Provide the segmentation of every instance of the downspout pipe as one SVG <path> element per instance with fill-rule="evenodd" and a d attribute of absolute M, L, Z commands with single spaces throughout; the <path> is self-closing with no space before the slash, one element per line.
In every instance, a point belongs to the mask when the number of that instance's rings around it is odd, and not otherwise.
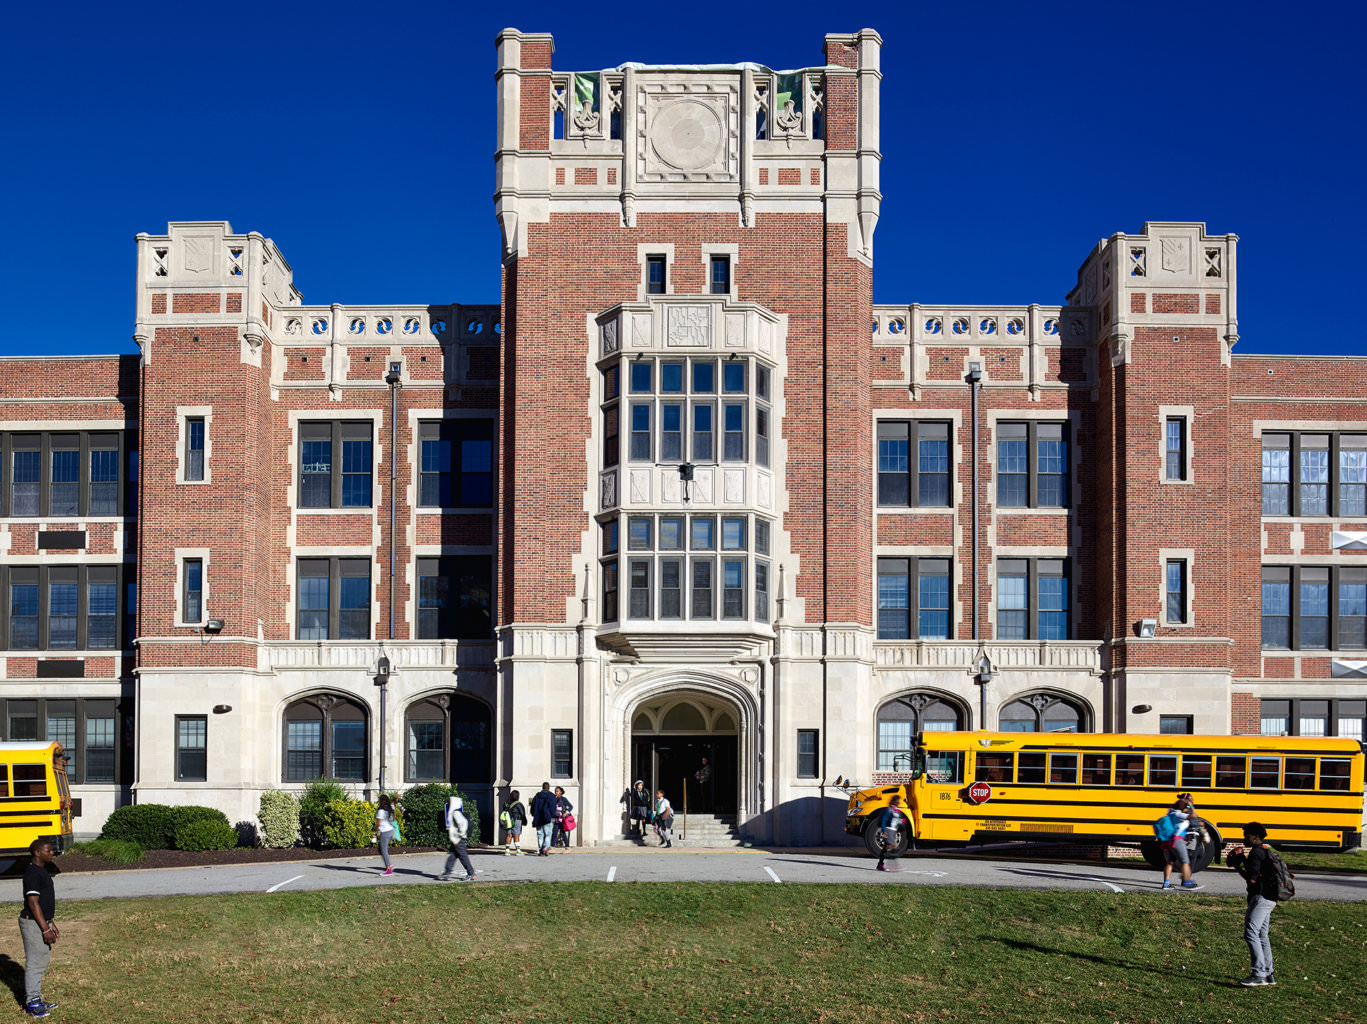
<path fill-rule="evenodd" d="M 387 639 L 392 642 L 395 638 L 396 564 L 397 493 L 397 473 L 398 459 L 397 436 L 398 389 L 401 385 L 402 362 L 393 360 L 385 377 L 391 396 L 391 441 L 388 460 L 390 468 L 389 489 L 390 520 L 388 539 L 388 579 L 389 601 Z M 383 795 L 385 780 L 385 753 L 387 736 L 386 717 L 387 685 L 390 673 L 389 658 L 381 656 L 377 682 L 381 689 L 380 698 L 379 785 Z"/>
<path fill-rule="evenodd" d="M 971 572 L 972 638 L 975 643 L 981 643 L 979 604 L 979 556 L 980 546 L 979 501 L 980 481 L 979 458 L 979 392 L 983 374 L 981 362 L 974 361 L 969 364 L 967 379 L 971 387 L 971 556 L 972 568 Z M 987 721 L 987 699 L 986 684 L 980 682 L 980 710 L 979 729 L 985 729 Z"/>

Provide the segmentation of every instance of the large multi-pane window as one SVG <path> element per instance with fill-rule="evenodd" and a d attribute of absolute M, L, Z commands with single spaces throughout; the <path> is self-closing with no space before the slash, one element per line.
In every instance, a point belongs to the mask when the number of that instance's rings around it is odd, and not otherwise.
<path fill-rule="evenodd" d="M 1262 735 L 1338 736 L 1360 741 L 1367 737 L 1367 700 L 1320 698 L 1295 698 L 1291 699 L 1264 699 L 1260 701 L 1260 731 Z"/>
<path fill-rule="evenodd" d="M 1262 435 L 1262 509 L 1264 515 L 1318 516 L 1367 516 L 1367 433 L 1311 433 L 1267 432 Z"/>
<path fill-rule="evenodd" d="M 131 463 L 133 434 L 121 431 L 91 432 L 76 431 L 52 433 L 7 433 L 0 436 L 0 516 L 90 517 L 122 515 L 125 509 L 135 512 L 135 471 Z"/>
<path fill-rule="evenodd" d="M 1264 566 L 1262 570 L 1262 648 L 1267 649 L 1325 650 L 1367 650 L 1367 567 L 1345 566 Z"/>
<path fill-rule="evenodd" d="M 5 741 L 59 741 L 68 757 L 67 768 L 69 780 L 74 784 L 112 784 L 122 781 L 131 759 L 131 732 L 114 699 L 71 699 L 14 698 L 0 700 L 0 723 Z"/>
<path fill-rule="evenodd" d="M 325 421 L 321 422 L 301 422 L 299 426 L 299 488 L 298 507 L 305 508 L 370 507 L 372 502 L 373 454 L 372 436 L 373 427 L 370 421 Z"/>
<path fill-rule="evenodd" d="M 1035 559 L 999 559 L 997 567 L 997 638 L 1003 640 L 1066 640 L 1069 636 L 1069 586 L 1068 563 L 1066 559 L 1039 558 Z"/>
<path fill-rule="evenodd" d="M 633 514 L 600 522 L 603 621 L 615 621 L 622 610 L 618 598 L 619 579 L 626 582 L 625 618 L 641 620 L 749 620 L 768 623 L 770 614 L 770 521 L 758 517 L 712 513 L 680 514 Z M 619 535 L 625 535 L 625 552 L 619 552 Z"/>
<path fill-rule="evenodd" d="M 4 619 L 2 634 L 10 650 L 114 650 L 120 648 L 123 638 L 120 622 L 121 565 L 47 566 L 10 566 L 0 570 L 5 599 L 0 614 Z"/>
<path fill-rule="evenodd" d="M 947 507 L 951 502 L 950 471 L 950 424 L 945 422 L 899 421 L 879 421 L 878 426 L 878 505 L 886 506 Z"/>
<path fill-rule="evenodd" d="M 492 780 L 492 714 L 488 706 L 457 692 L 420 700 L 409 706 L 406 713 L 406 781 L 413 782 L 447 780 L 464 784 L 488 782 Z"/>
<path fill-rule="evenodd" d="M 364 709 L 356 701 L 338 695 L 320 694 L 299 700 L 287 707 L 284 716 L 282 779 L 286 782 L 305 782 L 326 776 L 344 781 L 361 782 L 367 778 L 367 723 Z"/>
<path fill-rule="evenodd" d="M 965 728 L 967 724 L 966 713 L 954 704 L 934 694 L 913 693 L 888 702 L 879 709 L 877 717 L 877 771 L 909 771 L 914 757 L 916 735 L 922 732 L 951 731 Z"/>
<path fill-rule="evenodd" d="M 889 557 L 877 559 L 878 611 L 877 635 L 879 639 L 948 639 L 951 634 L 951 560 L 939 558 Z"/>
<path fill-rule="evenodd" d="M 296 638 L 300 640 L 355 640 L 370 638 L 371 604 L 370 560 L 365 558 L 302 558 L 298 560 Z"/>
<path fill-rule="evenodd" d="M 684 462 L 702 463 L 754 461 L 757 465 L 769 466 L 772 454 L 771 368 L 748 358 L 682 357 L 675 359 L 638 358 L 605 366 L 602 371 L 603 465 L 616 466 L 624 456 L 628 461 L 671 465 Z M 622 420 L 625 419 L 626 451 L 621 451 Z M 625 400 L 620 393 L 623 378 L 627 384 Z"/>
<path fill-rule="evenodd" d="M 492 586 L 493 563 L 490 555 L 448 556 L 418 559 L 418 639 L 489 639 L 492 635 Z"/>
<path fill-rule="evenodd" d="M 1004 421 L 997 424 L 997 502 L 1000 507 L 1066 507 L 1069 502 L 1069 461 L 1066 422 L 1016 422 Z"/>
<path fill-rule="evenodd" d="M 493 423 L 487 419 L 449 419 L 420 423 L 420 456 L 419 505 L 426 507 L 482 507 L 491 505 L 493 498 Z"/>
<path fill-rule="evenodd" d="M 1086 718 L 1082 707 L 1069 698 L 1047 694 L 1036 694 L 1017 699 L 1004 706 L 999 715 L 999 730 L 1004 731 L 1047 732 L 1075 732 L 1084 731 L 1086 727 Z"/>

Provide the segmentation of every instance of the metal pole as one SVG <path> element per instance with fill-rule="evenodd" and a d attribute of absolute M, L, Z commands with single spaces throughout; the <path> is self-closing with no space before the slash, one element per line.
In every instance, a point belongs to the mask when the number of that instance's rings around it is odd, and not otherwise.
<path fill-rule="evenodd" d="M 379 776 L 379 791 L 381 795 L 385 792 L 385 746 L 384 742 L 385 732 L 387 683 L 381 683 L 380 688 L 380 753 Z"/>

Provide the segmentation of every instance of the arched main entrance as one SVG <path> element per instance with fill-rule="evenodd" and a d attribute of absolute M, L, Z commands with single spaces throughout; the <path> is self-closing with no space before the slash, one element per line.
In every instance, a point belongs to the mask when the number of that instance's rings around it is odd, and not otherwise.
<path fill-rule="evenodd" d="M 728 815 L 737 813 L 739 788 L 739 714 L 734 704 L 710 694 L 675 691 L 646 700 L 632 713 L 631 757 L 632 779 L 642 779 L 652 792 L 661 788 L 677 810 L 708 814 Z M 706 781 L 698 781 L 700 771 L 707 775 Z"/>

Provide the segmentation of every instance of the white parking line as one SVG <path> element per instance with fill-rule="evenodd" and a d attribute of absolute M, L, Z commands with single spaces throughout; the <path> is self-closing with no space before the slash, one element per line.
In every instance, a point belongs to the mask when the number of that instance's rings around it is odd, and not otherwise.
<path fill-rule="evenodd" d="M 267 893 L 273 893 L 284 886 L 303 877 L 303 875 L 299 875 L 283 881 L 271 887 L 266 890 Z"/>
<path fill-rule="evenodd" d="M 1098 882 L 1110 888 L 1113 892 L 1120 893 L 1124 891 L 1121 887 L 1110 882 L 1102 879 L 1086 876 L 1090 880 Z"/>
<path fill-rule="evenodd" d="M 764 870 L 768 873 L 775 883 L 781 883 L 781 879 L 777 875 L 769 866 L 765 865 Z"/>
<path fill-rule="evenodd" d="M 609 868 L 606 879 L 607 882 L 613 882 L 615 878 L 617 867 L 614 865 Z"/>

